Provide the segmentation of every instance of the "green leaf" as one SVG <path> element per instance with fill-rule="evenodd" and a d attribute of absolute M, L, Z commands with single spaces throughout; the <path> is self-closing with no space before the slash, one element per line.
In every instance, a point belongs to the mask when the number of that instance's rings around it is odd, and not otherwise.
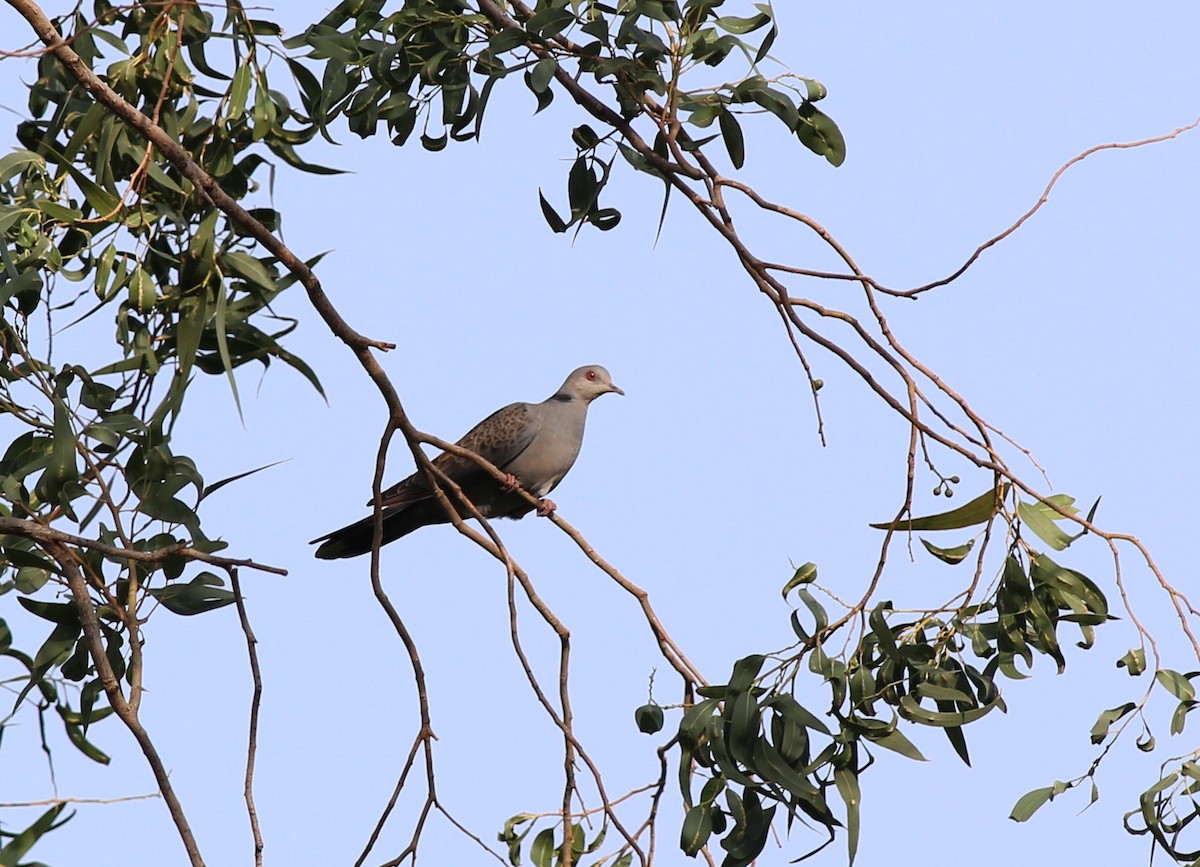
<path fill-rule="evenodd" d="M 585 157 L 581 155 L 574 162 L 568 176 L 568 197 L 572 215 L 584 214 L 591 210 L 601 187 L 595 171 Z"/>
<path fill-rule="evenodd" d="M 743 167 L 745 155 L 744 138 L 740 125 L 733 113 L 726 111 L 720 111 L 717 116 L 719 127 L 730 159 L 735 169 L 739 169 Z"/>
<path fill-rule="evenodd" d="M 64 727 L 70 741 L 84 756 L 99 764 L 106 765 L 110 764 L 110 757 L 87 739 L 81 726 L 64 721 Z M 56 706 L 60 714 L 64 714 L 62 706 Z"/>
<path fill-rule="evenodd" d="M 246 471 L 225 478 L 204 487 L 199 496 L 198 501 L 202 500 L 219 490 L 225 486 L 260 472 L 274 467 L 283 463 L 291 459 L 286 459 L 277 461 Z"/>
<path fill-rule="evenodd" d="M 777 37 L 778 33 L 778 28 L 773 25 L 768 33 L 763 39 L 755 54 L 754 63 L 758 64 L 767 56 Z"/>
<path fill-rule="evenodd" d="M 913 760 L 920 761 L 927 761 L 920 750 L 897 728 L 880 737 L 868 737 L 871 743 L 876 744 Z"/>
<path fill-rule="evenodd" d="M 551 867 L 555 850 L 553 828 L 544 828 L 535 838 L 530 850 L 530 858 L 535 867 Z"/>
<path fill-rule="evenodd" d="M 15 175 L 23 171 L 27 166 L 34 165 L 44 168 L 45 162 L 41 156 L 31 151 L 22 149 L 17 149 L 0 158 L 0 182 L 6 181 Z"/>
<path fill-rule="evenodd" d="M 760 739 L 753 745 L 752 768 L 763 780 L 776 783 L 784 787 L 789 793 L 810 803 L 814 807 L 818 807 L 820 789 L 801 772 L 791 767 L 775 747 L 768 740 Z"/>
<path fill-rule="evenodd" d="M 713 807 L 711 803 L 703 803 L 689 809 L 685 817 L 681 831 L 680 847 L 686 856 L 692 857 L 697 854 L 707 843 L 712 831 L 712 817 Z"/>
<path fill-rule="evenodd" d="M 763 707 L 770 707 L 777 710 L 787 718 L 806 728 L 818 731 L 826 735 L 832 734 L 824 722 L 801 705 L 793 696 L 782 693 L 771 696 L 763 703 Z"/>
<path fill-rule="evenodd" d="M 834 778 L 836 786 L 846 806 L 846 824 L 848 855 L 848 862 L 851 866 L 855 860 L 859 839 L 860 814 L 861 802 L 861 792 L 857 775 L 851 767 L 836 767 L 834 771 Z"/>
<path fill-rule="evenodd" d="M 810 561 L 797 568 L 794 574 L 785 585 L 782 591 L 782 595 L 786 599 L 788 593 L 797 587 L 812 583 L 816 580 L 817 574 L 817 566 Z"/>
<path fill-rule="evenodd" d="M 257 258 L 244 251 L 231 251 L 221 255 L 218 261 L 223 272 L 234 274 L 259 287 L 272 296 L 278 292 L 277 280 L 264 263 Z"/>
<path fill-rule="evenodd" d="M 173 583 L 161 588 L 151 588 L 147 592 L 173 613 L 185 616 L 200 614 L 235 603 L 235 596 L 231 591 L 224 589 L 222 579 L 210 572 L 203 572 L 188 583 Z"/>
<path fill-rule="evenodd" d="M 998 509 L 1008 489 L 1008 484 L 1003 484 L 998 488 L 987 492 L 956 509 L 938 514 L 905 520 L 869 524 L 872 528 L 886 530 L 891 529 L 903 531 L 923 531 L 959 529 L 987 522 Z"/>
<path fill-rule="evenodd" d="M 905 695 L 900 698 L 899 710 L 902 716 L 913 721 L 929 725 L 941 727 L 952 726 L 961 726 L 977 720 L 988 713 L 998 705 L 994 703 L 961 711 L 932 711 L 923 707 L 910 695 Z"/>
<path fill-rule="evenodd" d="M 153 310 L 157 299 L 157 289 L 151 276 L 141 266 L 137 266 L 130 277 L 128 284 L 128 291 L 129 303 L 132 308 L 140 313 L 146 314 Z"/>
<path fill-rule="evenodd" d="M 1160 669 L 1155 673 L 1156 680 L 1175 697 L 1181 701 L 1194 701 L 1196 697 L 1195 689 L 1188 678 L 1178 672 L 1167 669 Z"/>
<path fill-rule="evenodd" d="M 814 79 L 808 78 L 799 79 L 804 83 L 806 90 L 806 101 L 813 102 L 818 101 L 826 97 L 828 92 L 826 87 L 820 82 Z"/>
<path fill-rule="evenodd" d="M 1031 791 L 1019 798 L 1011 812 L 1009 818 L 1017 822 L 1025 822 L 1042 806 L 1054 796 L 1054 787 L 1043 787 Z"/>
<path fill-rule="evenodd" d="M 539 200 L 544 217 L 551 229 L 556 233 L 564 233 L 568 227 L 568 224 L 560 218 L 556 212 L 546 199 L 539 188 L 538 192 Z"/>
<path fill-rule="evenodd" d="M 966 558 L 973 547 L 976 539 L 970 539 L 965 544 L 949 548 L 941 548 L 932 544 L 923 538 L 920 538 L 921 543 L 932 555 L 946 563 L 953 565 L 960 563 Z"/>
<path fill-rule="evenodd" d="M 587 215 L 587 222 L 595 226 L 601 231 L 608 231 L 614 228 L 620 223 L 621 215 L 617 209 L 611 208 L 604 208 L 600 209 L 594 209 Z"/>
<path fill-rule="evenodd" d="M 1092 744 L 1099 745 L 1107 738 L 1111 725 L 1131 712 L 1137 707 L 1133 702 L 1128 702 L 1120 706 L 1103 711 L 1099 716 L 1090 733 Z"/>
<path fill-rule="evenodd" d="M 922 698 L 928 698 L 940 701 L 964 702 L 970 704 L 974 703 L 974 698 L 961 690 L 926 682 L 920 682 L 914 688 L 913 693 Z"/>
<path fill-rule="evenodd" d="M 1055 518 L 1062 519 L 1061 515 L 1040 503 L 1032 504 L 1021 501 L 1017 505 L 1017 513 L 1024 525 L 1055 550 L 1065 550 L 1074 539 L 1054 523 Z"/>
<path fill-rule="evenodd" d="M 810 103 L 806 102 L 799 109 L 796 133 L 801 142 L 814 153 L 825 157 L 830 164 L 837 168 L 844 162 L 846 155 L 846 146 L 844 138 L 834 121 Z"/>
<path fill-rule="evenodd" d="M 63 397 L 56 394 L 54 398 L 54 421 L 53 446 L 50 461 L 43 479 L 49 476 L 46 492 L 48 499 L 59 491 L 62 486 L 78 477 L 76 446 L 76 438 L 71 422 L 71 412 Z"/>
<path fill-rule="evenodd" d="M 10 840 L 0 851 L 0 867 L 16 867 L 23 857 L 36 842 L 40 838 L 49 831 L 64 824 L 73 817 L 73 813 L 56 826 L 55 821 L 65 808 L 66 803 L 61 803 L 52 807 L 44 813 L 31 825 L 19 833 L 12 835 Z"/>
<path fill-rule="evenodd" d="M 1173 736 L 1180 734 L 1184 731 L 1187 714 L 1198 705 L 1196 701 L 1181 701 L 1177 707 L 1172 717 L 1170 728 L 1170 732 Z"/>
<path fill-rule="evenodd" d="M 18 602 L 27 610 L 37 616 L 56 624 L 68 624 L 78 627 L 79 623 L 77 608 L 74 603 L 52 603 L 47 601 L 37 600 L 26 597 L 19 597 Z"/>
<path fill-rule="evenodd" d="M 961 726 L 946 726 L 942 730 L 951 744 L 957 754 L 964 763 L 970 768 L 971 764 L 968 746 Z"/>
<path fill-rule="evenodd" d="M 81 632 L 81 627 L 76 623 L 60 623 L 55 626 L 51 633 L 39 648 L 33 660 L 34 669 L 43 673 L 50 668 L 61 663 L 66 660 L 73 649 Z"/>
<path fill-rule="evenodd" d="M 554 77 L 557 68 L 557 63 L 551 56 L 538 61 L 529 74 L 528 85 L 534 93 L 540 94 L 546 91 Z"/>
<path fill-rule="evenodd" d="M 498 31 L 489 38 L 488 45 L 489 51 L 494 54 L 503 54 L 525 43 L 527 35 L 523 30 L 514 27 L 510 27 Z"/>
<path fill-rule="evenodd" d="M 729 33 L 740 35 L 749 33 L 771 22 L 771 17 L 763 12 L 755 16 L 747 18 L 732 16 L 725 16 L 717 17 L 712 23 Z"/>
<path fill-rule="evenodd" d="M 752 654 L 737 661 L 733 667 L 728 687 L 731 693 L 747 692 L 755 680 L 766 659 L 764 655 Z"/>
<path fill-rule="evenodd" d="M 244 113 L 251 82 L 251 68 L 249 62 L 244 62 L 235 72 L 230 86 L 227 116 L 230 120 L 235 120 L 241 117 Z"/>
<path fill-rule="evenodd" d="M 6 305 L 11 298 L 27 293 L 32 293 L 36 296 L 40 296 L 43 285 L 42 277 L 36 269 L 31 268 L 22 272 L 16 276 L 0 284 L 0 306 Z"/>
<path fill-rule="evenodd" d="M 1139 675 L 1145 671 L 1147 667 L 1146 662 L 1146 654 L 1144 648 L 1130 649 L 1123 657 L 1117 661 L 1116 666 L 1119 668 L 1125 667 L 1130 676 L 1135 676 Z"/>
<path fill-rule="evenodd" d="M 796 594 L 808 609 L 814 618 L 814 632 L 819 633 L 827 627 L 829 622 L 827 613 L 821 604 L 815 599 L 811 593 L 802 588 L 796 591 Z"/>
<path fill-rule="evenodd" d="M 761 714 L 754 695 L 750 692 L 741 692 L 734 698 L 729 715 L 730 723 L 727 740 L 730 754 L 734 759 L 746 764 L 753 753 L 754 747 L 760 736 L 761 724 Z"/>

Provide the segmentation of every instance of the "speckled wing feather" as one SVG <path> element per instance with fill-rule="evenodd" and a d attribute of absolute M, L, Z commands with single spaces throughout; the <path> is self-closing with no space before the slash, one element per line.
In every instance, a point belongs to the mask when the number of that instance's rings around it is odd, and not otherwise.
<path fill-rule="evenodd" d="M 522 402 L 511 404 L 497 411 L 478 424 L 458 441 L 457 445 L 472 451 L 503 469 L 525 450 L 536 437 L 541 427 L 541 419 L 537 406 Z M 422 471 L 418 471 L 382 493 L 382 504 L 385 509 L 394 509 L 432 497 L 432 492 Z M 433 460 L 434 465 L 460 486 L 469 485 L 472 480 L 487 474 L 471 459 L 445 452 Z"/>

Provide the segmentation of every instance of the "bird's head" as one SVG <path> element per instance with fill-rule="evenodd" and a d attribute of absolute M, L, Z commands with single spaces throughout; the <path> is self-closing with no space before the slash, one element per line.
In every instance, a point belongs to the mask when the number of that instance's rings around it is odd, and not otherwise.
<path fill-rule="evenodd" d="M 610 374 L 604 367 L 597 365 L 587 365 L 577 369 L 569 375 L 556 395 L 589 402 L 599 396 L 610 392 L 625 395 L 624 391 L 613 383 Z"/>

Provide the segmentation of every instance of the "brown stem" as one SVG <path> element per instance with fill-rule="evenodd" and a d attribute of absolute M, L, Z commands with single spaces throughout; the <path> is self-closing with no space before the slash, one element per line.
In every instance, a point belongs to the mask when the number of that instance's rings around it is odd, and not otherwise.
<path fill-rule="evenodd" d="M 75 604 L 86 645 L 111 707 L 137 741 L 152 771 L 192 866 L 203 867 L 204 863 L 187 819 L 170 781 L 169 775 L 151 739 L 139 720 L 137 712 L 126 700 L 119 681 L 107 657 L 98 616 L 86 582 L 73 552 L 59 540 L 43 541 L 44 548 L 55 560 L 65 576 Z"/>
<path fill-rule="evenodd" d="M 260 564 L 250 560 L 219 557 L 205 553 L 182 543 L 162 547 L 153 551 L 143 551 L 126 548 L 120 548 L 80 536 L 63 532 L 35 521 L 0 516 L 0 535 L 15 535 L 27 537 L 45 545 L 55 543 L 80 547 L 96 551 L 111 557 L 147 563 L 160 563 L 167 559 L 178 556 L 206 563 L 226 570 L 239 567 L 249 568 L 280 575 L 287 575 L 287 569 Z"/>
<path fill-rule="evenodd" d="M 257 649 L 258 641 L 250 624 L 241 587 L 237 567 L 231 567 L 228 571 L 241 627 L 245 636 L 253 686 L 249 718 L 246 767 L 244 781 L 244 798 L 254 843 L 255 867 L 262 867 L 264 844 L 258 820 L 253 791 L 253 785 L 257 748 L 258 721 L 263 687 Z"/>

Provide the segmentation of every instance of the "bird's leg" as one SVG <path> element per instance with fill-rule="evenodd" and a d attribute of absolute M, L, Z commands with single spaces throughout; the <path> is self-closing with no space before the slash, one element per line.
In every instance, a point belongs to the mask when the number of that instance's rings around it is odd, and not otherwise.
<path fill-rule="evenodd" d="M 555 503 L 552 500 L 544 498 L 539 501 L 539 505 L 536 511 L 537 517 L 545 517 L 555 511 L 557 507 Z"/>
<path fill-rule="evenodd" d="M 520 487 L 520 483 L 517 477 L 511 473 L 505 473 L 505 480 L 502 484 L 502 490 L 505 492 L 511 492 L 516 490 Z"/>

